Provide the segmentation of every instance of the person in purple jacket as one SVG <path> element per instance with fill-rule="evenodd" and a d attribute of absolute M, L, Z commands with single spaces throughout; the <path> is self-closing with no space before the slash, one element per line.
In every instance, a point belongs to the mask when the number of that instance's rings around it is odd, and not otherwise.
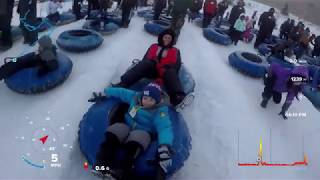
<path fill-rule="evenodd" d="M 266 108 L 268 102 L 273 96 L 273 101 L 278 105 L 281 101 L 283 92 L 287 92 L 286 99 L 279 114 L 285 119 L 287 120 L 286 113 L 295 97 L 299 100 L 297 96 L 302 90 L 302 86 L 307 82 L 308 78 L 308 71 L 307 67 L 301 66 L 297 66 L 292 69 L 288 69 L 283 67 L 279 64 L 275 63 L 272 63 L 264 79 L 265 88 L 262 94 L 263 99 L 261 103 L 261 107 Z"/>

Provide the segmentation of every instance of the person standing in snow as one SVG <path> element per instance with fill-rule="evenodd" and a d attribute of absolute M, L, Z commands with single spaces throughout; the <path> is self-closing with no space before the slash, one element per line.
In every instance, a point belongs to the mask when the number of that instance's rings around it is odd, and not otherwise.
<path fill-rule="evenodd" d="M 243 0 L 239 0 L 236 6 L 233 7 L 229 16 L 230 30 L 228 31 L 232 32 L 233 30 L 234 25 L 236 21 L 240 16 L 241 14 L 245 14 L 245 10 L 244 8 L 245 4 Z"/>
<path fill-rule="evenodd" d="M 228 0 L 222 0 L 219 4 L 218 2 L 218 7 L 216 19 L 217 21 L 217 26 L 218 28 L 221 24 L 223 19 L 224 14 L 228 7 Z"/>
<path fill-rule="evenodd" d="M 57 23 L 60 19 L 60 15 L 58 11 L 58 9 L 61 9 L 62 7 L 62 5 L 61 0 L 50 0 L 48 4 L 48 13 L 47 18 L 51 21 L 55 23 Z"/>
<path fill-rule="evenodd" d="M 173 106 L 176 106 L 181 103 L 184 99 L 186 95 L 183 90 L 178 74 L 181 66 L 181 60 L 180 53 L 179 49 L 173 47 L 175 35 L 171 28 L 162 32 L 158 37 L 158 43 L 150 46 L 143 58 L 138 64 L 121 76 L 121 82 L 113 86 L 128 88 L 142 78 L 151 78 L 156 80 L 154 81 L 161 85 L 164 85 L 170 97 L 170 101 Z"/>
<path fill-rule="evenodd" d="M 122 27 L 124 28 L 128 28 L 130 21 L 131 10 L 134 8 L 137 2 L 137 0 L 122 0 L 120 5 L 122 10 Z"/>
<path fill-rule="evenodd" d="M 166 8 L 166 0 L 155 0 L 154 9 L 154 15 L 153 20 L 159 20 L 160 15 L 163 9 Z"/>
<path fill-rule="evenodd" d="M 317 36 L 314 40 L 314 44 L 313 42 L 314 48 L 312 52 L 312 56 L 315 57 L 319 57 L 320 55 L 320 36 Z"/>
<path fill-rule="evenodd" d="M 174 0 L 168 0 L 167 5 L 168 3 L 168 9 L 167 7 L 166 15 L 168 16 L 172 14 L 173 4 L 174 6 Z"/>
<path fill-rule="evenodd" d="M 285 36 L 286 32 L 290 31 L 288 29 L 290 25 L 291 20 L 290 19 L 289 17 L 286 21 L 281 24 L 280 28 L 280 32 L 279 36 L 281 39 L 285 39 Z"/>
<path fill-rule="evenodd" d="M 2 34 L 0 38 L 0 51 L 3 50 L 3 51 L 11 48 L 12 46 L 11 24 L 12 15 L 14 4 L 14 0 L 1 0 L 0 3 L 0 31 L 2 31 Z"/>
<path fill-rule="evenodd" d="M 303 55 L 308 52 L 309 44 L 310 40 L 309 42 L 310 34 L 310 29 L 307 27 L 301 34 L 301 36 L 298 42 L 299 50 L 296 54 L 296 55 L 298 59 L 302 57 L 302 55 Z"/>
<path fill-rule="evenodd" d="M 124 103 L 130 105 L 128 112 L 126 112 L 124 120 L 111 124 L 106 130 L 105 139 L 101 144 L 96 157 L 95 167 L 105 166 L 105 170 L 98 171 L 94 170 L 92 171 L 98 174 L 104 174 L 120 180 L 128 180 L 132 179 L 131 173 L 134 163 L 138 156 L 142 154 L 148 147 L 152 141 L 152 137 L 156 137 L 158 142 L 158 157 L 154 158 L 158 160 L 158 166 L 161 170 L 163 175 L 161 178 L 165 179 L 165 175 L 172 163 L 171 154 L 171 149 L 174 137 L 172 124 L 170 118 L 167 104 L 162 102 L 161 93 L 161 88 L 157 84 L 151 83 L 144 87 L 143 92 L 138 92 L 122 88 L 109 88 L 105 89 L 106 98 L 111 97 L 119 98 Z M 120 161 L 117 162 L 116 155 L 120 148 L 124 150 L 123 157 Z M 95 99 L 89 99 L 90 103 Z M 115 167 L 115 163 L 120 165 Z"/>
<path fill-rule="evenodd" d="M 261 103 L 261 107 L 266 108 L 269 100 L 273 97 L 273 101 L 278 105 L 281 101 L 283 92 L 287 92 L 286 99 L 279 114 L 285 119 L 287 119 L 286 113 L 293 101 L 295 96 L 298 100 L 298 95 L 302 90 L 303 85 L 307 82 L 308 78 L 308 71 L 307 67 L 303 66 L 295 66 L 292 70 L 283 67 L 279 64 L 275 63 L 272 63 L 264 79 L 265 88 L 262 94 L 263 99 Z"/>
<path fill-rule="evenodd" d="M 175 32 L 175 36 L 174 45 L 178 39 L 182 28 L 184 24 L 187 11 L 191 6 L 192 4 L 192 0 L 173 0 L 172 18 L 170 28 Z"/>
<path fill-rule="evenodd" d="M 319 91 L 320 89 L 320 67 L 318 66 L 306 66 L 308 67 L 309 77 L 309 81 L 311 86 L 311 90 L 314 91 Z"/>
<path fill-rule="evenodd" d="M 275 12 L 274 8 L 269 8 L 271 9 L 267 12 L 265 12 L 260 16 L 258 24 L 259 26 L 259 32 L 258 32 L 256 40 L 254 44 L 254 48 L 258 48 L 259 45 L 264 42 L 265 39 L 271 36 L 274 29 L 276 25 L 276 20 L 274 16 L 274 12 Z"/>
<path fill-rule="evenodd" d="M 254 29 L 257 21 L 257 11 L 254 11 L 254 12 L 251 18 L 252 22 L 253 27 L 252 25 L 253 30 Z"/>
<path fill-rule="evenodd" d="M 212 20 L 215 16 L 217 12 L 217 4 L 216 0 L 205 0 L 203 11 L 204 11 L 203 23 L 202 27 L 205 28 L 207 28 L 209 24 L 210 24 Z"/>
<path fill-rule="evenodd" d="M 84 0 L 74 0 L 73 3 L 72 9 L 73 13 L 74 14 L 75 14 L 77 20 L 79 20 L 83 18 L 81 14 L 81 9 L 83 1 Z"/>
<path fill-rule="evenodd" d="M 246 24 L 246 29 L 244 33 L 243 34 L 243 40 L 247 43 L 249 43 L 251 34 L 253 27 L 253 23 L 249 16 L 246 16 L 245 20 Z"/>
<path fill-rule="evenodd" d="M 236 21 L 234 25 L 233 32 L 231 32 L 231 39 L 235 46 L 236 44 L 237 46 L 238 41 L 240 40 L 243 33 L 246 29 L 245 15 L 241 15 L 237 21 Z"/>
<path fill-rule="evenodd" d="M 19 0 L 17 11 L 20 16 L 20 26 L 22 30 L 24 38 L 24 44 L 33 45 L 38 39 L 38 28 L 37 30 L 35 26 L 37 23 L 37 0 Z"/>
<path fill-rule="evenodd" d="M 188 22 L 192 22 L 199 14 L 199 12 L 202 8 L 203 2 L 203 0 L 193 0 L 192 3 L 192 5 L 190 9 L 189 10 Z"/>
<path fill-rule="evenodd" d="M 87 15 L 89 19 L 91 16 L 91 11 L 94 10 L 99 10 L 100 6 L 99 5 L 99 0 L 88 0 L 88 6 Z"/>
<path fill-rule="evenodd" d="M 38 77 L 41 77 L 49 72 L 56 70 L 58 67 L 57 55 L 56 50 L 57 48 L 52 43 L 52 39 L 51 41 L 50 37 L 45 35 L 41 37 L 38 41 L 39 46 L 38 51 L 39 52 L 32 52 L 17 58 L 16 61 L 7 62 L 3 65 L 0 68 L 0 81 L 9 77 L 17 72 L 22 70 L 22 69 L 34 67 L 38 67 L 38 71 L 37 73 Z"/>

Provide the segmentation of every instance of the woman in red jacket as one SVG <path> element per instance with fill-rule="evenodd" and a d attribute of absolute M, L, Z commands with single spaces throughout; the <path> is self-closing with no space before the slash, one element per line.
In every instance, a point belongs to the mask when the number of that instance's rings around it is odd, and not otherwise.
<path fill-rule="evenodd" d="M 217 1 L 215 0 L 206 0 L 204 4 L 204 10 L 203 8 L 204 13 L 203 22 L 203 28 L 207 28 L 209 24 L 210 24 L 212 20 L 215 16 L 217 11 Z"/>
<path fill-rule="evenodd" d="M 143 78 L 148 78 L 155 79 L 156 83 L 160 85 L 164 85 L 167 92 L 170 97 L 170 101 L 173 106 L 180 104 L 186 95 L 185 94 L 178 76 L 178 73 L 181 66 L 181 60 L 180 53 L 179 49 L 173 47 L 174 43 L 175 33 L 169 29 L 162 32 L 158 37 L 158 43 L 152 44 L 147 51 L 142 61 L 141 61 L 135 66 L 129 70 L 123 75 L 121 77 L 121 82 L 113 86 L 117 86 L 127 88 Z"/>

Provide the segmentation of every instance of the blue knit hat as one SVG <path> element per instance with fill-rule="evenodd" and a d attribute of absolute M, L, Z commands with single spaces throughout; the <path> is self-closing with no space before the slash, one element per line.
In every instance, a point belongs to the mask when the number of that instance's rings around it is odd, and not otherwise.
<path fill-rule="evenodd" d="M 161 88 L 158 84 L 152 83 L 148 84 L 145 88 L 144 86 L 143 92 L 143 96 L 148 96 L 154 99 L 155 99 L 156 102 L 159 103 L 161 99 Z"/>

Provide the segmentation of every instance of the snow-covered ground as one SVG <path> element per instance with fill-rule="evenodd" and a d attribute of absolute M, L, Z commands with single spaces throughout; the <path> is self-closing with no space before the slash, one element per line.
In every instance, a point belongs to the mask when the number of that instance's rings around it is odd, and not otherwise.
<path fill-rule="evenodd" d="M 267 109 L 263 109 L 259 106 L 263 87 L 262 81 L 244 76 L 229 66 L 228 61 L 228 56 L 232 51 L 240 50 L 254 52 L 253 45 L 239 42 L 238 46 L 221 46 L 207 41 L 202 35 L 202 30 L 191 23 L 186 22 L 181 33 L 177 46 L 181 51 L 183 63 L 191 70 L 196 82 L 196 98 L 193 105 L 184 110 L 183 115 L 189 127 L 192 137 L 192 149 L 191 154 L 185 165 L 172 179 L 187 180 L 236 179 L 320 179 L 320 161 L 318 141 L 320 137 L 320 130 L 319 113 L 306 98 L 302 97 L 301 102 L 295 101 L 288 112 L 295 113 L 303 113 L 301 117 L 292 117 L 284 121 L 278 114 L 282 105 L 276 105 L 270 102 Z M 0 83 L 0 114 L 2 123 L 0 127 L 0 179 L 97 179 L 83 169 L 84 160 L 80 152 L 77 140 L 78 125 L 83 115 L 91 105 L 87 101 L 93 91 L 101 91 L 116 74 L 121 74 L 129 66 L 132 59 L 142 57 L 150 44 L 155 42 L 157 38 L 146 33 L 143 28 L 144 20 L 135 16 L 128 29 L 121 29 L 116 33 L 110 36 L 105 36 L 103 45 L 96 50 L 90 52 L 78 54 L 65 52 L 72 60 L 74 64 L 72 73 L 68 80 L 59 87 L 49 92 L 37 95 L 21 95 L 13 92 L 6 87 L 4 83 Z M 237 163 L 256 163 L 260 137 L 263 143 L 263 161 L 278 163 L 290 163 L 303 160 L 303 152 L 307 155 L 309 165 L 305 167 L 239 167 Z M 33 50 L 23 44 L 21 40 L 16 42 L 13 48 L 0 54 L 0 59 L 9 56 L 16 56 Z M 60 33 L 66 30 L 81 28 L 84 20 L 54 29 L 51 37 L 55 40 Z M 251 6 L 246 7 L 249 16 L 256 9 L 261 13 L 270 8 L 266 6 L 251 1 Z M 39 145 L 38 138 L 47 133 L 51 142 L 46 144 L 44 150 Z M 47 167 L 43 169 L 36 168 L 23 161 L 23 157 L 35 163 L 44 163 Z M 49 167 L 52 159 L 52 154 L 57 154 L 61 168 Z M 15 13 L 13 23 L 18 25 L 18 17 Z M 58 147 L 54 152 L 48 149 L 50 145 Z M 278 16 L 278 25 L 286 18 Z M 39 11 L 44 10 L 45 4 L 39 4 Z M 314 25 L 311 30 L 319 30 Z"/>

